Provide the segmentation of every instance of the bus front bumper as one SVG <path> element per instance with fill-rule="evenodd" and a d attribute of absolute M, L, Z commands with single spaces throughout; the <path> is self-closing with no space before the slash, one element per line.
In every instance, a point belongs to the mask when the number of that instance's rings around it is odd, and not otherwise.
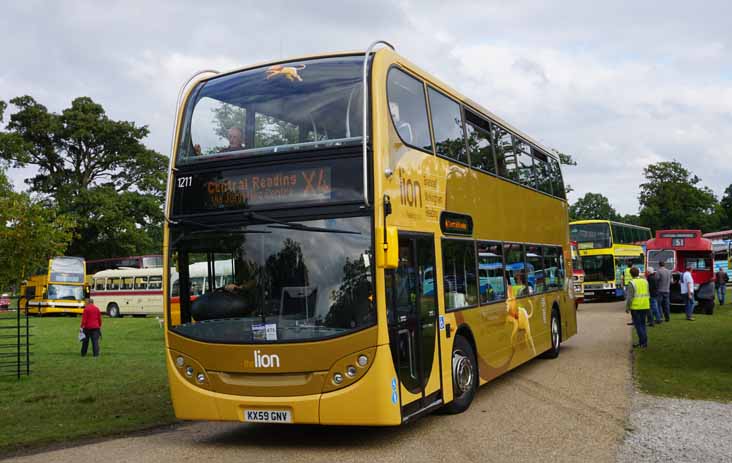
<path fill-rule="evenodd" d="M 299 424 L 358 425 L 399 425 L 401 421 L 399 402 L 393 403 L 392 398 L 391 378 L 395 375 L 389 345 L 377 347 L 374 362 L 367 373 L 360 379 L 349 386 L 331 392 L 309 395 L 280 397 L 260 396 L 243 396 L 220 393 L 196 386 L 183 377 L 170 355 L 166 355 L 169 381 L 173 405 L 177 418 L 185 420 L 234 421 L 245 422 L 259 421 L 263 417 L 275 416 L 286 421 L 272 421 Z"/>

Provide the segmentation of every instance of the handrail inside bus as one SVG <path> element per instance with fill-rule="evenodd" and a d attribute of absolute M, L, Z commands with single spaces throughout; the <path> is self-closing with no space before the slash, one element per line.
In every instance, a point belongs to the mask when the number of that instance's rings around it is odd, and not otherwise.
<path fill-rule="evenodd" d="M 196 72 L 187 79 L 181 87 L 178 94 L 175 107 L 176 121 L 173 128 L 170 153 L 169 166 L 169 172 L 174 172 L 173 159 L 173 154 L 175 146 L 176 135 L 180 121 L 177 116 L 182 100 L 185 91 L 194 79 L 204 74 L 220 74 L 220 71 L 209 69 L 201 70 Z M 166 193 L 166 200 L 164 212 L 164 217 L 166 222 L 169 222 L 168 204 L 169 198 Z M 173 175 L 169 175 L 168 178 L 167 192 L 170 192 L 170 184 Z"/>
<path fill-rule="evenodd" d="M 363 179 L 364 203 L 366 207 L 370 206 L 368 198 L 368 180 L 367 171 L 368 167 L 367 162 L 368 114 L 368 90 L 367 79 L 368 59 L 374 48 L 380 44 L 387 46 L 393 50 L 396 48 L 387 41 L 379 40 L 369 45 L 364 57 L 363 72 L 363 122 L 362 143 L 363 165 Z"/>

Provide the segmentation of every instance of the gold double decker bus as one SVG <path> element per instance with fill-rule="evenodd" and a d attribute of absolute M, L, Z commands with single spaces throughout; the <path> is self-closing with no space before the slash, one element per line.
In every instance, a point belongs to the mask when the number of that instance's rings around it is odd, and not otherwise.
<path fill-rule="evenodd" d="M 582 267 L 585 273 L 583 286 L 585 299 L 621 298 L 625 297 L 625 270 L 634 265 L 642 274 L 645 270 L 645 244 L 651 237 L 650 228 L 606 220 L 581 220 L 570 223 L 570 235 L 572 240 L 577 242 Z"/>
<path fill-rule="evenodd" d="M 88 290 L 85 281 L 86 266 L 83 257 L 58 256 L 49 259 L 48 267 L 46 273 L 30 277 L 22 283 L 20 290 L 20 296 L 18 300 L 18 308 L 26 310 L 30 314 L 42 315 L 47 314 L 83 314 L 85 296 Z"/>
<path fill-rule="evenodd" d="M 539 355 L 557 357 L 561 343 L 578 331 L 571 282 L 567 205 L 559 162 L 556 157 L 529 137 L 395 53 L 390 46 L 373 46 L 367 52 L 334 54 L 262 64 L 226 73 L 205 73 L 194 77 L 182 90 L 171 161 L 164 245 L 167 365 L 174 412 L 181 419 L 346 425 L 399 425 L 440 407 L 456 414 L 468 408 L 478 386 Z"/>

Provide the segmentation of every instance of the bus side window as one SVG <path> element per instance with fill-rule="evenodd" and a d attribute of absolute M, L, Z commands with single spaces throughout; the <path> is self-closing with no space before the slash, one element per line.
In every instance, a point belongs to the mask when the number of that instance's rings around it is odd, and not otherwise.
<path fill-rule="evenodd" d="M 431 87 L 428 90 L 429 97 L 436 151 L 438 155 L 452 159 L 461 163 L 468 164 L 468 158 L 466 153 L 460 105 L 456 102 Z"/>
<path fill-rule="evenodd" d="M 501 176 L 513 180 L 518 181 L 513 143 L 510 133 L 497 125 L 493 125 L 495 154 L 497 167 L 497 173 Z"/>
<path fill-rule="evenodd" d="M 121 280 L 118 276 L 117 278 L 111 278 L 107 279 L 107 290 L 117 290 L 119 289 L 120 281 Z"/>
<path fill-rule="evenodd" d="M 467 141 L 470 157 L 471 167 L 488 173 L 495 174 L 496 170 L 493 148 L 490 123 L 484 119 L 470 111 L 466 110 L 466 123 Z"/>
<path fill-rule="evenodd" d="M 135 278 L 134 289 L 137 290 L 146 290 L 147 288 L 147 277 L 137 277 Z"/>
<path fill-rule="evenodd" d="M 121 289 L 124 290 L 132 290 L 133 288 L 133 277 L 124 277 L 122 280 L 122 284 Z"/>
<path fill-rule="evenodd" d="M 423 83 L 401 70 L 393 68 L 388 73 L 387 93 L 389 100 L 389 107 L 394 129 L 405 144 L 427 151 L 432 153 L 432 145 L 427 115 L 427 108 Z"/>
<path fill-rule="evenodd" d="M 94 280 L 94 287 L 96 291 L 101 291 L 105 290 L 105 279 L 103 278 L 98 278 Z"/>
<path fill-rule="evenodd" d="M 158 290 L 162 289 L 162 276 L 150 276 L 149 278 L 148 289 L 151 290 Z"/>

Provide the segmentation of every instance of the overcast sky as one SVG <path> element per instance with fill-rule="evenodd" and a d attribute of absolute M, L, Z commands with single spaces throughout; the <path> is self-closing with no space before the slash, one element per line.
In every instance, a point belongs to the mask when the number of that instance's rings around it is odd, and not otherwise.
<path fill-rule="evenodd" d="M 644 165 L 675 158 L 695 173 L 719 196 L 732 181 L 732 94 L 732 2 L 723 0 L 694 3 L 675 1 L 443 1 L 278 1 L 237 2 L 23 1 L 0 3 L 0 28 L 4 35 L 0 47 L 0 100 L 28 94 L 53 111 L 62 111 L 77 96 L 89 96 L 103 105 L 110 117 L 150 126 L 149 147 L 169 154 L 175 102 L 180 85 L 197 69 L 224 70 L 271 59 L 342 50 L 360 50 L 376 39 L 388 40 L 406 57 L 550 147 L 572 155 L 580 165 L 565 169 L 565 180 L 575 188 L 571 201 L 588 192 L 603 193 L 620 213 L 637 213 L 637 195 Z M 19 186 L 25 173 L 16 170 L 11 175 Z"/>

